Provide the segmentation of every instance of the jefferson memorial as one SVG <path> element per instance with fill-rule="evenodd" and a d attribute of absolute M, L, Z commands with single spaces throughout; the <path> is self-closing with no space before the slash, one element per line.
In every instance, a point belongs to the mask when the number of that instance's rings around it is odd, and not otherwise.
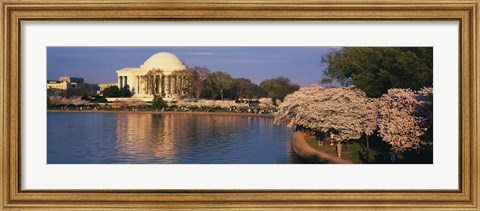
<path fill-rule="evenodd" d="M 118 87 L 121 88 L 128 86 L 132 94 L 132 98 L 143 98 L 143 100 L 151 100 L 155 96 L 160 96 L 167 101 L 173 101 L 178 100 L 187 94 L 187 90 L 191 84 L 191 78 L 186 65 L 174 54 L 166 52 L 160 52 L 153 55 L 137 68 L 124 68 L 116 71 L 118 76 Z"/>

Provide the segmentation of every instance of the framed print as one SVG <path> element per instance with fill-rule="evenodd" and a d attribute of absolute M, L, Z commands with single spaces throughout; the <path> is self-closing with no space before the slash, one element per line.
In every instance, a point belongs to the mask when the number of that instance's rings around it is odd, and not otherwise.
<path fill-rule="evenodd" d="M 366 1 L 362 2 L 348 1 L 208 1 L 204 2 L 178 1 L 2 1 L 1 111 L 2 115 L 1 175 L 2 209 L 11 210 L 120 209 L 322 209 L 478 209 L 478 1 Z"/>

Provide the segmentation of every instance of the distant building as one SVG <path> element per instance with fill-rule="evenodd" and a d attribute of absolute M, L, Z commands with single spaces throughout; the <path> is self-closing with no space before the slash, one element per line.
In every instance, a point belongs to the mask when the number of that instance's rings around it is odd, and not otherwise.
<path fill-rule="evenodd" d="M 119 84 L 115 83 L 100 83 L 102 84 L 98 84 L 99 90 L 99 91 L 103 91 L 103 90 L 112 86 L 116 86 Z"/>
<path fill-rule="evenodd" d="M 84 79 L 80 77 L 61 76 L 59 79 L 59 81 L 62 81 L 67 82 L 75 86 L 76 87 L 85 87 Z"/>
<path fill-rule="evenodd" d="M 86 83 L 84 84 L 85 86 L 85 90 L 90 93 L 93 94 L 95 94 L 99 92 L 99 85 L 97 84 Z"/>
<path fill-rule="evenodd" d="M 67 90 L 69 88 L 73 88 L 72 84 L 69 83 L 64 81 L 59 81 L 51 80 L 47 82 L 47 89 L 52 89 Z"/>
<path fill-rule="evenodd" d="M 119 84 L 115 83 L 100 83 L 102 84 L 98 84 L 99 91 L 98 89 L 97 94 L 101 94 L 105 89 L 110 87 L 112 86 L 116 86 Z"/>
<path fill-rule="evenodd" d="M 63 76 L 59 77 L 59 80 L 48 80 L 47 83 L 47 89 L 54 89 L 67 90 L 68 88 L 85 87 L 84 79 L 79 77 L 72 77 L 66 76 Z"/>

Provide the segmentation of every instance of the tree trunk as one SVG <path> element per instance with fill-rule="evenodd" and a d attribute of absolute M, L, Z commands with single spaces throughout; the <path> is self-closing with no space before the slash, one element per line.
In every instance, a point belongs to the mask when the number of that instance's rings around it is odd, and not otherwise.
<path fill-rule="evenodd" d="M 200 90 L 197 86 L 196 90 L 196 94 L 195 92 L 196 96 L 197 101 L 200 97 L 201 93 L 201 88 Z"/>
<path fill-rule="evenodd" d="M 366 136 L 366 150 L 368 153 L 369 149 L 369 143 L 368 136 Z"/>
<path fill-rule="evenodd" d="M 220 94 L 222 102 L 223 100 L 223 90 L 220 89 Z"/>
<path fill-rule="evenodd" d="M 323 133 L 323 145 L 326 145 L 326 142 L 328 138 L 326 133 Z"/>
<path fill-rule="evenodd" d="M 346 146 L 346 151 L 349 152 L 348 141 L 347 139 L 345 146 Z"/>

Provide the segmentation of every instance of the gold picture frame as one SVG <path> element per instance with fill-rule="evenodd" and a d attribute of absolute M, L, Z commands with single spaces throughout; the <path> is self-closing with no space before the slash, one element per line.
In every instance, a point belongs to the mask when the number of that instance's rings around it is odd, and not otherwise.
<path fill-rule="evenodd" d="M 351 0 L 334 1 L 322 0 L 282 0 L 278 1 L 260 0 L 237 1 L 233 0 L 211 1 L 198 1 L 182 0 L 178 1 L 128 0 L 74 0 L 70 1 L 50 0 L 1 0 L 1 65 L 0 108 L 2 121 L 1 168 L 1 210 L 27 210 L 39 208 L 49 210 L 82 209 L 116 210 L 120 208 L 144 210 L 153 208 L 184 209 L 192 208 L 215 209 L 221 208 L 240 209 L 299 209 L 303 208 L 356 209 L 378 208 L 383 209 L 405 209 L 414 207 L 420 209 L 456 209 L 475 210 L 479 209 L 479 192 L 478 173 L 479 158 L 478 115 L 480 86 L 478 75 L 479 55 L 478 51 L 479 27 L 479 0 L 465 1 L 437 0 L 425 2 L 418 0 L 355 1 Z M 459 189 L 451 191 L 420 190 L 324 190 L 184 190 L 161 191 L 157 190 L 44 190 L 26 191 L 20 189 L 21 176 L 20 167 L 20 131 L 21 109 L 20 93 L 21 87 L 21 50 L 20 29 L 23 21 L 112 21 L 119 22 L 131 20 L 154 21 L 168 20 L 173 21 L 279 21 L 348 21 L 457 21 L 459 25 L 460 62 L 459 69 L 461 73 L 460 84 L 460 135 Z"/>

